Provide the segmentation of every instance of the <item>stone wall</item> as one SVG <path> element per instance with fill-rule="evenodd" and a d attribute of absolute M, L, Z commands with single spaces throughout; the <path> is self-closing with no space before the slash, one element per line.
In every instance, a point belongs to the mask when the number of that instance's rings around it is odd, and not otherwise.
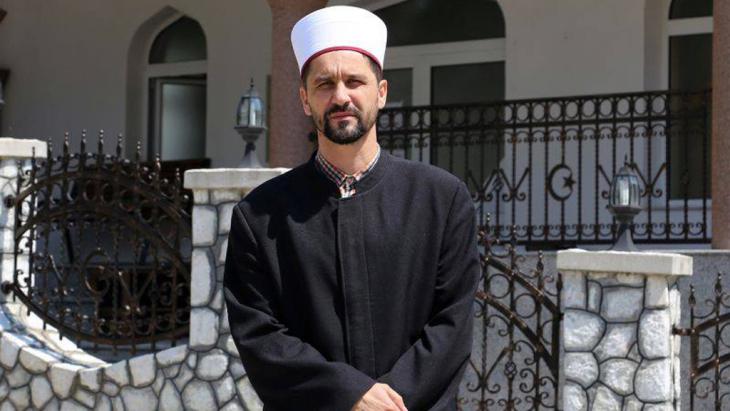
<path fill-rule="evenodd" d="M 650 253 L 646 254 L 601 252 L 570 251 L 558 253 L 558 268 L 563 274 L 562 305 L 564 309 L 561 364 L 564 383 L 561 392 L 564 410 L 673 410 L 680 399 L 679 337 L 672 335 L 672 327 L 679 324 L 680 299 L 675 276 L 692 274 L 692 259 L 682 255 Z M 622 268 L 621 260 L 632 260 Z M 661 266 L 669 260 L 668 267 Z"/>
<path fill-rule="evenodd" d="M 99 360 L 66 339 L 60 339 L 57 331 L 7 296 L 0 306 L 0 411 L 29 409 L 50 410 L 122 410 L 133 411 L 156 410 L 260 410 L 262 406 L 247 377 L 231 338 L 221 288 L 226 246 L 232 208 L 252 188 L 271 177 L 283 173 L 285 169 L 261 170 L 209 170 L 188 172 L 185 177 L 186 187 L 193 189 L 195 204 L 193 212 L 193 240 L 190 332 L 187 344 L 110 363 Z M 5 150 L 4 139 L 0 139 L 0 184 L 3 196 L 14 193 L 16 161 L 30 156 L 31 150 L 19 153 L 18 148 L 33 147 L 40 157 L 45 153 L 45 143 L 14 140 L 12 152 Z M 4 280 L 12 278 L 14 233 L 9 209 L 0 204 L 0 218 L 3 259 L 2 276 Z"/>

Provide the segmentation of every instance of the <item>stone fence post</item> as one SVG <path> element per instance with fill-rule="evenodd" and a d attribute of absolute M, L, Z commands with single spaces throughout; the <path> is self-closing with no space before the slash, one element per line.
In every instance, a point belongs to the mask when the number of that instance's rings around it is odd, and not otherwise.
<path fill-rule="evenodd" d="M 672 334 L 672 327 L 679 324 L 680 296 L 676 284 L 677 276 L 692 275 L 692 258 L 677 254 L 568 250 L 558 252 L 557 267 L 563 278 L 561 301 L 563 313 L 561 347 L 562 402 L 564 411 L 585 410 L 655 410 L 678 410 L 681 388 L 679 378 L 679 337 Z"/>
<path fill-rule="evenodd" d="M 193 245 L 191 271 L 191 302 L 189 348 L 194 352 L 218 352 L 216 368 L 228 368 L 235 379 L 245 375 L 230 333 L 222 289 L 223 272 L 233 207 L 249 192 L 262 183 L 287 171 L 286 168 L 263 168 L 261 169 L 220 169 L 188 170 L 184 176 L 184 187 L 193 191 L 194 199 L 192 237 Z M 239 380 L 237 385 L 240 399 L 249 409 L 260 409 L 260 402 L 249 383 Z"/>
<path fill-rule="evenodd" d="M 15 268 L 14 254 L 15 244 L 15 210 L 7 207 L 5 199 L 16 196 L 18 191 L 18 161 L 24 163 L 20 169 L 27 169 L 30 165 L 30 159 L 34 156 L 39 159 L 45 159 L 47 155 L 47 143 L 39 140 L 8 138 L 0 138 L 0 243 L 0 251 L 2 255 L 2 267 L 0 271 L 0 284 L 6 281 L 12 281 Z M 0 303 L 5 302 L 7 297 L 5 293 L 0 292 Z"/>

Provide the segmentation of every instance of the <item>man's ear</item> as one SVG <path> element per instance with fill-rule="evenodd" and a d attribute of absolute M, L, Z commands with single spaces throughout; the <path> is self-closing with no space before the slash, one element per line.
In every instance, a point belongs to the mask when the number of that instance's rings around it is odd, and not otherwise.
<path fill-rule="evenodd" d="M 379 82 L 378 89 L 378 108 L 381 109 L 384 107 L 387 101 L 388 84 L 387 80 L 383 79 Z"/>
<path fill-rule="evenodd" d="M 300 99 L 303 107 L 304 112 L 307 116 L 311 116 L 312 115 L 311 110 L 309 105 L 307 93 L 303 85 L 300 85 L 299 92 Z"/>

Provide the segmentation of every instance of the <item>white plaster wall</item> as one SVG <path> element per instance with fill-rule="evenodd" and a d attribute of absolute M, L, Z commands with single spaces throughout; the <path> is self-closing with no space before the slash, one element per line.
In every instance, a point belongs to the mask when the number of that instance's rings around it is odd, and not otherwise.
<path fill-rule="evenodd" d="M 53 138 L 60 143 L 63 131 L 67 130 L 78 133 L 84 128 L 93 131 L 103 128 L 109 134 L 130 133 L 130 141 L 137 138 L 141 127 L 128 127 L 126 123 L 127 99 L 127 61 L 133 36 L 144 22 L 167 6 L 198 20 L 206 34 L 208 55 L 207 64 L 207 132 L 206 155 L 213 160 L 213 166 L 237 164 L 243 151 L 243 142 L 233 128 L 238 100 L 252 77 L 263 93 L 271 61 L 270 38 L 271 15 L 266 0 L 219 0 L 208 2 L 192 0 L 140 0 L 124 1 L 100 0 L 49 1 L 35 0 L 0 0 L 0 6 L 9 13 L 0 26 L 0 67 L 8 67 L 11 72 L 5 92 L 6 105 L 2 114 L 2 134 L 20 137 Z M 139 106 L 133 102 L 131 108 Z"/>

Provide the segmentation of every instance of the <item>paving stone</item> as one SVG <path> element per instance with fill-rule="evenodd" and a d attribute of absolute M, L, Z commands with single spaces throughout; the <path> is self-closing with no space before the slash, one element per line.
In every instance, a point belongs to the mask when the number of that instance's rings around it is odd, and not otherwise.
<path fill-rule="evenodd" d="M 102 387 L 102 392 L 107 395 L 110 396 L 117 396 L 120 390 L 119 386 L 111 382 L 105 382 Z"/>
<path fill-rule="evenodd" d="M 65 400 L 67 401 L 62 401 L 60 405 L 60 411 L 78 411 L 86 409 L 86 407 L 84 407 L 80 404 L 72 400 Z"/>
<path fill-rule="evenodd" d="M 602 294 L 602 288 L 598 282 L 592 281 L 588 281 L 587 286 L 588 290 L 587 305 L 587 310 L 594 313 L 599 313 L 601 304 Z"/>
<path fill-rule="evenodd" d="M 592 351 L 603 335 L 605 324 L 601 318 L 594 314 L 583 311 L 572 309 L 566 309 L 563 322 L 564 348 L 569 351 Z"/>
<path fill-rule="evenodd" d="M 158 404 L 158 399 L 151 387 L 139 388 L 123 387 L 120 395 L 127 410 L 138 411 L 156 411 Z"/>
<path fill-rule="evenodd" d="M 241 404 L 235 400 L 233 400 L 224 405 L 221 409 L 221 411 L 245 411 Z"/>
<path fill-rule="evenodd" d="M 157 374 L 152 387 L 155 393 L 155 394 L 159 396 L 161 390 L 165 382 L 165 377 L 162 371 L 158 369 Z"/>
<path fill-rule="evenodd" d="M 46 407 L 42 410 L 45 411 L 59 411 L 60 409 L 60 404 L 58 400 L 54 398 L 46 405 Z M 105 411 L 111 411 L 109 410 L 102 410 Z"/>
<path fill-rule="evenodd" d="M 668 309 L 662 309 L 658 310 L 647 310 L 642 314 L 639 326 L 639 334 L 638 339 L 640 352 L 643 357 L 651 359 L 655 359 L 669 357 L 671 353 L 670 339 L 672 335 L 672 329 L 670 321 L 670 313 Z"/>
<path fill-rule="evenodd" d="M 99 397 L 96 405 L 94 409 L 96 411 L 111 411 L 112 409 L 112 405 L 110 400 L 108 396 L 103 395 L 99 395 Z"/>
<path fill-rule="evenodd" d="M 600 365 L 600 381 L 618 394 L 624 396 L 632 394 L 634 389 L 633 383 L 636 370 L 638 366 L 636 362 L 626 359 L 610 359 Z"/>
<path fill-rule="evenodd" d="M 208 305 L 212 299 L 215 288 L 216 281 L 214 277 L 215 271 L 215 266 L 209 249 L 205 248 L 194 248 L 192 256 L 191 283 L 190 287 L 191 291 L 191 298 L 190 303 L 192 307 L 204 307 Z"/>
<path fill-rule="evenodd" d="M 46 372 L 49 366 L 57 361 L 55 357 L 41 350 L 30 347 L 24 347 L 20 350 L 19 357 L 19 362 L 26 370 L 34 374 L 38 374 Z"/>
<path fill-rule="evenodd" d="M 29 389 L 27 385 L 22 387 L 12 389 L 8 395 L 9 401 L 13 403 L 17 409 L 22 410 L 29 408 L 30 404 L 30 398 Z"/>
<path fill-rule="evenodd" d="M 596 389 L 591 410 L 611 411 L 621 411 L 622 403 L 622 399 L 605 386 L 599 385 Z"/>
<path fill-rule="evenodd" d="M 0 364 L 5 368 L 9 370 L 13 369 L 17 363 L 19 354 L 21 348 L 27 345 L 25 342 L 10 333 L 3 333 L 0 342 Z"/>
<path fill-rule="evenodd" d="M 185 359 L 187 355 L 188 349 L 185 345 L 175 347 L 166 349 L 162 351 L 156 353 L 156 360 L 160 366 L 165 367 L 176 364 L 182 363 Z"/>
<path fill-rule="evenodd" d="M 660 309 L 667 308 L 669 305 L 669 288 L 667 284 L 667 279 L 663 276 L 652 275 L 647 277 L 645 292 L 645 300 L 644 304 L 645 308 Z"/>
<path fill-rule="evenodd" d="M 596 360 L 592 353 L 565 353 L 563 360 L 564 361 L 565 377 L 571 381 L 580 384 L 583 388 L 587 388 L 590 386 L 597 380 L 599 372 L 598 365 Z"/>
<path fill-rule="evenodd" d="M 197 380 L 193 380 L 186 386 L 182 393 L 182 398 L 186 409 L 197 411 L 204 411 L 216 409 L 217 405 L 215 400 L 215 396 L 211 387 L 207 382 Z"/>
<path fill-rule="evenodd" d="M 229 203 L 220 204 L 218 207 L 219 212 L 218 219 L 218 234 L 228 234 L 230 230 L 230 225 L 232 218 L 232 212 L 237 202 L 227 202 Z M 239 197 L 240 197 L 240 193 L 236 193 Z"/>
<path fill-rule="evenodd" d="M 242 377 L 246 375 L 246 372 L 239 358 L 234 360 L 231 360 L 229 364 L 229 370 L 233 378 L 237 380 Z"/>
<path fill-rule="evenodd" d="M 178 391 L 182 391 L 182 389 L 186 386 L 188 382 L 194 378 L 194 373 L 190 369 L 183 365 L 180 370 L 177 377 L 173 380 L 176 387 Z"/>
<path fill-rule="evenodd" d="M 562 274 L 563 282 L 563 286 L 561 300 L 565 308 L 569 308 L 586 309 L 586 279 L 583 273 L 573 272 L 569 271 Z"/>
<path fill-rule="evenodd" d="M 129 360 L 129 368 L 131 375 L 132 385 L 135 387 L 143 387 L 151 384 L 154 380 L 156 372 L 156 362 L 155 364 L 154 354 L 148 354 L 136 357 Z"/>
<path fill-rule="evenodd" d="M 254 390 L 247 377 L 243 377 L 238 380 L 236 384 L 238 391 L 240 401 L 241 401 L 246 409 L 251 411 L 256 410 L 256 411 L 263 410 L 263 404 L 258 396 Z"/>
<path fill-rule="evenodd" d="M 200 356 L 196 370 L 196 375 L 201 379 L 207 381 L 213 381 L 221 378 L 228 368 L 228 355 L 220 349 L 215 349 L 206 354 Z"/>
<path fill-rule="evenodd" d="M 50 384 L 47 379 L 43 376 L 37 376 L 32 379 L 30 385 L 30 389 L 31 401 L 34 407 L 40 409 L 44 407 L 53 397 L 53 392 Z"/>
<path fill-rule="evenodd" d="M 6 379 L 11 389 L 26 385 L 30 380 L 32 376 L 31 374 L 27 372 L 24 368 L 18 366 L 10 372 L 6 373 Z"/>
<path fill-rule="evenodd" d="M 203 351 L 212 348 L 216 345 L 218 338 L 218 319 L 215 312 L 207 308 L 193 308 L 191 311 L 190 325 L 189 344 L 193 350 Z"/>
<path fill-rule="evenodd" d="M 123 387 L 129 384 L 129 376 L 127 364 L 127 361 L 121 361 L 104 368 L 104 374 L 107 379 L 113 382 L 119 386 Z"/>
<path fill-rule="evenodd" d="M 225 263 L 226 256 L 227 254 L 228 243 L 228 239 L 227 237 L 220 240 L 219 239 L 219 244 L 217 256 L 217 264 L 221 265 Z"/>
<path fill-rule="evenodd" d="M 8 394 L 10 389 L 9 385 L 7 381 L 4 380 L 0 382 L 0 403 L 6 398 Z"/>
<path fill-rule="evenodd" d="M 1 404 L 0 405 L 0 411 L 16 411 L 16 409 L 14 405 L 9 401 L 5 401 Z"/>
<path fill-rule="evenodd" d="M 610 288 L 604 288 L 601 315 L 606 321 L 613 322 L 631 322 L 638 321 L 640 315 L 643 308 L 643 298 L 644 292 L 642 288 L 619 287 L 612 287 Z"/>
<path fill-rule="evenodd" d="M 646 404 L 643 410 L 646 411 L 674 411 L 675 409 L 671 403 L 669 402 L 664 402 L 666 403 L 654 404 Z"/>
<path fill-rule="evenodd" d="M 218 287 L 216 283 L 216 285 L 213 297 L 210 302 L 209 307 L 218 312 L 222 310 L 224 303 L 223 291 L 222 287 Z"/>
<path fill-rule="evenodd" d="M 193 232 L 192 234 L 193 242 L 194 247 L 203 247 L 212 246 L 215 242 L 218 229 L 217 214 L 216 208 L 208 205 L 194 205 L 193 208 L 192 218 L 196 223 L 192 226 Z"/>
<path fill-rule="evenodd" d="M 183 407 L 179 393 L 171 382 L 167 381 L 161 391 L 160 396 L 160 411 L 175 411 L 182 410 Z"/>
<path fill-rule="evenodd" d="M 112 406 L 112 410 L 115 411 L 136 411 L 134 410 L 125 410 L 124 404 L 121 396 L 116 396 L 111 399 Z"/>
<path fill-rule="evenodd" d="M 236 357 L 234 358 L 239 358 L 239 354 L 235 345 L 232 335 L 228 334 L 222 340 L 222 348 L 231 356 Z"/>
<path fill-rule="evenodd" d="M 637 399 L 633 394 L 632 396 L 626 397 L 624 401 L 624 406 L 622 411 L 642 411 L 643 403 Z"/>
<path fill-rule="evenodd" d="M 93 368 L 83 369 L 79 371 L 79 382 L 82 387 L 93 392 L 97 392 L 101 389 L 102 369 L 99 367 L 95 367 Z"/>
<path fill-rule="evenodd" d="M 672 383 L 671 366 L 671 359 L 663 359 L 661 360 L 645 360 L 640 364 L 636 373 L 635 384 L 635 393 L 638 399 L 644 402 L 659 402 L 670 401 L 672 396 L 671 381 Z"/>
<path fill-rule="evenodd" d="M 76 365 L 63 363 L 58 363 L 51 366 L 48 375 L 54 392 L 59 399 L 64 400 L 70 396 L 76 380 L 76 374 L 82 367 Z"/>
<path fill-rule="evenodd" d="M 180 370 L 181 366 L 182 365 L 172 365 L 174 366 L 170 366 L 163 369 L 163 372 L 166 378 L 171 379 L 175 378 L 178 374 Z"/>
<path fill-rule="evenodd" d="M 221 334 L 228 333 L 230 332 L 230 328 L 228 318 L 227 309 L 227 305 L 223 304 L 220 316 L 220 326 L 219 326 Z"/>
<path fill-rule="evenodd" d="M 219 380 L 212 383 L 213 388 L 219 404 L 224 404 L 234 398 L 236 394 L 236 388 L 234 380 L 232 379 L 230 375 L 226 374 L 223 378 Z"/>
<path fill-rule="evenodd" d="M 77 402 L 89 408 L 93 408 L 95 404 L 95 395 L 83 389 L 77 389 L 74 394 L 73 397 Z"/>
<path fill-rule="evenodd" d="M 625 358 L 628 354 L 631 348 L 636 341 L 636 333 L 637 325 L 634 323 L 620 324 L 622 323 L 615 323 L 611 324 L 607 324 L 605 333 L 599 344 L 595 348 L 594 352 L 599 363 L 609 358 Z"/>
<path fill-rule="evenodd" d="M 193 352 L 190 352 L 187 357 L 186 361 L 186 365 L 192 370 L 194 370 L 196 366 L 197 362 L 197 354 Z"/>

